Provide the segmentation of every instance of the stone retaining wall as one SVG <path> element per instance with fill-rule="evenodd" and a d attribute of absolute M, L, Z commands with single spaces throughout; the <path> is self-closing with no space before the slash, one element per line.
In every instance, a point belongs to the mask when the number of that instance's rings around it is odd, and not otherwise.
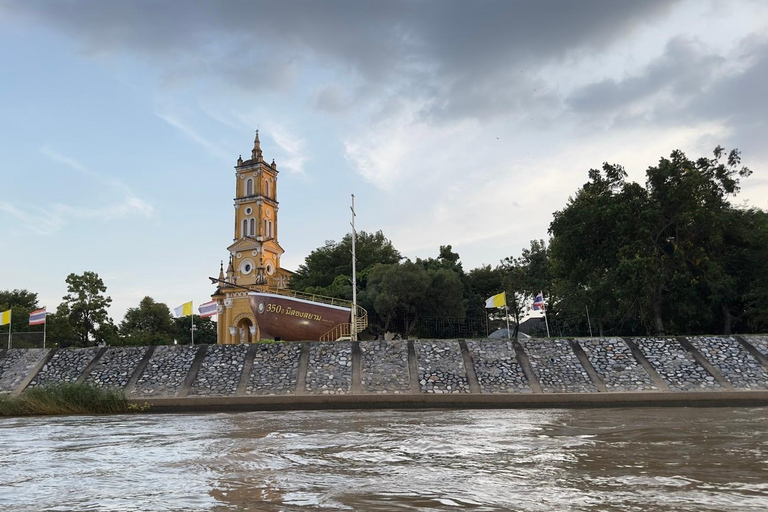
<path fill-rule="evenodd" d="M 294 394 L 297 386 L 299 360 L 301 349 L 301 343 L 270 343 L 258 345 L 254 357 L 252 370 L 245 391 L 245 395 L 277 395 Z"/>
<path fill-rule="evenodd" d="M 416 356 L 419 362 L 418 369 L 421 392 L 432 393 L 469 393 L 469 385 L 466 375 L 463 359 L 458 342 L 454 340 L 441 340 L 437 341 L 414 341 L 414 345 Z"/>
<path fill-rule="evenodd" d="M 672 391 L 691 391 L 721 389 L 720 384 L 716 380 L 705 368 L 698 364 L 690 353 L 686 351 L 676 339 L 649 338 L 633 338 L 633 340 L 648 361 L 667 383 Z"/>
<path fill-rule="evenodd" d="M 321 343 L 317 342 L 310 345 L 309 358 L 306 379 L 306 392 L 316 394 L 344 394 L 349 393 L 351 385 L 352 347 L 350 342 L 335 342 Z"/>
<path fill-rule="evenodd" d="M 74 382 L 79 378 L 83 371 L 94 358 L 99 349 L 94 347 L 90 348 L 63 350 L 57 350 L 52 357 L 43 367 L 36 377 L 30 382 L 29 387 L 41 386 L 52 383 L 61 382 Z"/>
<path fill-rule="evenodd" d="M 362 365 L 361 369 L 363 392 L 368 393 L 407 393 L 410 389 L 410 377 L 408 365 L 408 341 L 360 341 Z"/>
<path fill-rule="evenodd" d="M 733 337 L 687 337 L 689 342 L 737 389 L 768 389 L 768 375 L 757 360 Z"/>
<path fill-rule="evenodd" d="M 0 393 L 8 393 L 13 392 L 47 352 L 47 350 L 41 349 L 12 349 L 7 352 L 5 356 L 0 362 Z"/>
<path fill-rule="evenodd" d="M 515 351 L 508 340 L 466 340 L 467 346 L 472 358 L 479 385 L 483 393 L 532 393 L 530 385 L 526 376 L 516 358 Z"/>
<path fill-rule="evenodd" d="M 598 386 L 604 395 L 627 393 L 663 393 L 621 338 L 575 340 L 555 339 L 520 340 L 523 352 L 517 354 L 514 345 L 506 340 L 466 340 L 467 354 L 463 354 L 458 340 L 413 340 L 414 355 L 409 356 L 408 341 L 362 341 L 357 353 L 350 342 L 322 343 L 272 343 L 268 344 L 205 346 L 178 346 L 157 346 L 148 360 L 148 347 L 113 347 L 101 352 L 97 348 L 48 350 L 41 349 L 0 351 L 0 393 L 12 393 L 27 385 L 36 386 L 81 380 L 103 387 L 127 389 L 130 398 L 168 398 L 191 399 L 301 394 L 290 399 L 321 400 L 320 395 L 367 395 L 389 400 L 385 395 L 473 395 L 509 395 L 565 393 L 597 393 Z M 724 391 L 716 376 L 709 374 L 705 366 L 732 384 L 739 393 L 768 391 L 768 361 L 754 356 L 755 350 L 768 355 L 768 336 L 744 336 L 745 347 L 736 336 L 695 336 L 682 343 L 673 338 L 633 338 L 635 345 L 673 392 L 704 391 Z M 580 361 L 581 351 L 571 343 L 578 343 L 595 372 L 589 374 Z M 411 368 L 418 368 L 418 390 L 411 388 Z M 701 366 L 686 347 L 692 348 L 709 362 Z"/>
<path fill-rule="evenodd" d="M 142 397 L 153 396 L 175 396 L 187 376 L 199 346 L 158 346 L 155 350 L 132 392 L 133 395 Z"/>
<path fill-rule="evenodd" d="M 239 384 L 243 369 L 248 345 L 216 345 L 208 347 L 198 372 L 189 392 L 190 396 L 230 396 L 234 395 Z"/>
<path fill-rule="evenodd" d="M 525 339 L 522 344 L 528 354 L 532 368 L 544 392 L 562 393 L 567 392 L 597 392 L 595 387 L 570 345 L 570 341 L 563 339 Z"/>
<path fill-rule="evenodd" d="M 139 363 L 148 349 L 145 347 L 121 347 L 107 349 L 85 380 L 88 383 L 107 388 L 124 388 L 134 373 Z"/>
<path fill-rule="evenodd" d="M 768 336 L 762 336 L 753 335 L 749 336 L 742 336 L 747 342 L 752 344 L 762 355 L 768 358 Z"/>
<path fill-rule="evenodd" d="M 636 360 L 628 346 L 620 338 L 611 338 L 607 339 L 587 339 L 578 341 L 595 370 L 601 378 L 609 391 L 653 391 L 658 390 L 643 366 Z"/>

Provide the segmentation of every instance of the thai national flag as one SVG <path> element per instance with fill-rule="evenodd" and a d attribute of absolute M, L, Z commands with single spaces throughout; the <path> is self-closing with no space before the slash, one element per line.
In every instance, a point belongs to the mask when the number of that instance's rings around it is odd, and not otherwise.
<path fill-rule="evenodd" d="M 535 298 L 533 304 L 533 310 L 536 311 L 543 311 L 544 309 L 544 303 L 543 294 L 541 291 Z"/>
<path fill-rule="evenodd" d="M 199 306 L 198 311 L 201 318 L 209 317 L 217 315 L 217 301 L 210 301 Z"/>
<path fill-rule="evenodd" d="M 46 307 L 41 309 L 37 310 L 31 312 L 29 318 L 29 325 L 35 325 L 44 324 L 46 321 Z"/>

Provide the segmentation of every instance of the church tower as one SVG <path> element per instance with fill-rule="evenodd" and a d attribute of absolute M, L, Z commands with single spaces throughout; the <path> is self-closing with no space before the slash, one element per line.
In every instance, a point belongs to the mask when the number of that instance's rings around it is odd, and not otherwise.
<path fill-rule="evenodd" d="M 229 253 L 229 263 L 224 283 L 219 283 L 219 287 L 212 297 L 218 302 L 218 343 L 248 343 L 259 340 L 258 326 L 249 303 L 246 289 L 268 288 L 281 289 L 286 287 L 291 273 L 281 268 L 280 259 L 284 251 L 278 242 L 278 209 L 277 192 L 278 170 L 274 159 L 269 165 L 264 161 L 257 129 L 250 160 L 238 158 L 235 171 L 234 224 L 233 242 L 227 249 Z"/>

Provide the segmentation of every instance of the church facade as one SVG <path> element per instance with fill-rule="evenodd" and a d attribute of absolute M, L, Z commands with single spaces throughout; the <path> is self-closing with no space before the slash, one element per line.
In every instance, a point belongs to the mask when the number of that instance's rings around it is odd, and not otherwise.
<path fill-rule="evenodd" d="M 257 129 L 250 160 L 238 158 L 235 171 L 234 224 L 233 242 L 227 249 L 229 253 L 229 262 L 225 273 L 222 261 L 219 275 L 218 288 L 211 297 L 217 301 L 218 319 L 218 344 L 250 343 L 260 340 L 259 327 L 249 303 L 248 291 L 267 288 L 278 289 L 287 288 L 292 273 L 281 267 L 280 260 L 284 251 L 278 241 L 278 213 L 279 205 L 277 198 L 278 170 L 274 160 L 270 163 L 265 162 L 260 145 L 259 134 Z"/>

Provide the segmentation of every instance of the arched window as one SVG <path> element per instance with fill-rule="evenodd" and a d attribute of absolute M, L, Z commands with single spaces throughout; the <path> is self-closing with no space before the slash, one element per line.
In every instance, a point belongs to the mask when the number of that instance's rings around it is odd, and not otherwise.
<path fill-rule="evenodd" d="M 262 235 L 265 237 L 269 236 L 268 235 L 267 230 L 268 222 L 265 218 L 264 221 L 264 226 Z"/>
<path fill-rule="evenodd" d="M 265 183 L 265 195 L 268 197 L 270 197 L 270 184 L 268 180 L 266 180 Z"/>
<path fill-rule="evenodd" d="M 247 219 L 244 219 L 242 222 L 242 237 L 244 237 L 248 235 L 247 224 Z"/>
<path fill-rule="evenodd" d="M 250 236 L 255 236 L 255 220 L 256 219 L 252 218 L 250 220 Z"/>
<path fill-rule="evenodd" d="M 249 178 L 246 182 L 246 196 L 250 196 L 253 195 L 253 179 Z"/>
<path fill-rule="evenodd" d="M 274 237 L 274 226 L 273 221 L 270 220 L 269 223 L 269 237 L 272 238 Z"/>

